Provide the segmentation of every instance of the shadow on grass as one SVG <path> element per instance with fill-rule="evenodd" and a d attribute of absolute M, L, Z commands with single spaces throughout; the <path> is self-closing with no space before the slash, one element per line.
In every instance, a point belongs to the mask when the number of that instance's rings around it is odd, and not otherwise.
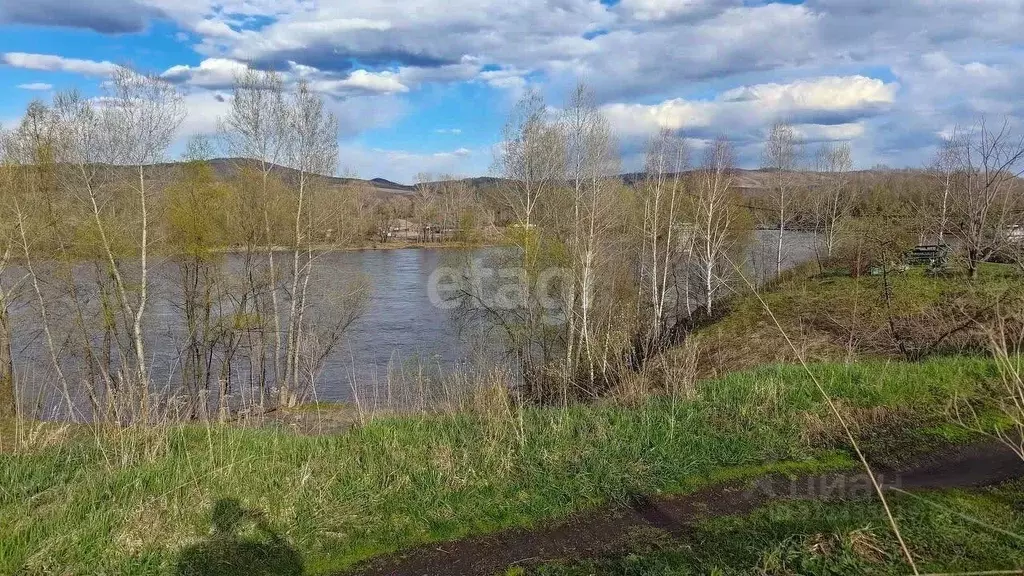
<path fill-rule="evenodd" d="M 179 556 L 176 568 L 176 576 L 300 576 L 303 572 L 303 562 L 299 553 L 268 525 L 261 511 L 245 510 L 237 499 L 229 498 L 215 501 L 212 516 L 212 533 L 206 540 L 183 550 Z"/>

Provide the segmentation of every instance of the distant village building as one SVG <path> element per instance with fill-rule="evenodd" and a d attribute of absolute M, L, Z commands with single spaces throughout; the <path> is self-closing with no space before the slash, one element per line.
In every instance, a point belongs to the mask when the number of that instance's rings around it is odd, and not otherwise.
<path fill-rule="evenodd" d="M 392 225 L 389 236 L 392 238 L 400 240 L 418 240 L 420 237 L 419 225 L 406 219 L 395 219 Z"/>

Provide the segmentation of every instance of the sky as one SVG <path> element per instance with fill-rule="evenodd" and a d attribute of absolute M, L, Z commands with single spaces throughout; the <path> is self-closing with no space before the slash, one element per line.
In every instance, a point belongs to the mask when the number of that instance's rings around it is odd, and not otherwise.
<path fill-rule="evenodd" d="M 942 135 L 985 117 L 1017 123 L 1024 117 L 1024 0 L 815 0 L 772 2 L 760 0 L 0 0 L 0 125 L 12 126 L 33 98 L 48 99 L 58 90 L 74 88 L 87 95 L 100 95 L 104 78 L 116 64 L 159 75 L 180 87 L 190 112 L 169 155 L 173 157 L 190 134 L 213 133 L 229 106 L 232 78 L 246 66 L 280 71 L 289 83 L 303 78 L 324 95 L 341 124 L 339 172 L 367 178 L 381 177 L 409 184 L 420 174 L 489 175 L 503 124 L 515 101 L 528 90 L 538 90 L 556 110 L 577 82 L 586 83 L 617 134 L 626 170 L 639 168 L 645 141 L 659 129 L 668 128 L 688 138 L 695 150 L 722 134 L 734 142 L 742 166 L 757 167 L 764 132 L 776 121 L 790 122 L 810 150 L 824 142 L 850 142 L 856 166 L 920 167 L 928 163 Z"/>

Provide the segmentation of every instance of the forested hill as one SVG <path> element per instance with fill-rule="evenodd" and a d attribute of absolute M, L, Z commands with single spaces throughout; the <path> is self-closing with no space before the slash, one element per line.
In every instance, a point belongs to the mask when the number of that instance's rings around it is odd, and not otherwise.
<path fill-rule="evenodd" d="M 348 177 L 326 176 L 328 182 L 334 186 L 364 186 L 372 189 L 378 197 L 403 196 L 414 194 L 417 188 L 415 184 L 402 184 L 382 178 L 365 179 Z M 770 188 L 771 172 L 763 169 L 734 169 L 733 174 L 732 185 L 746 195 L 756 195 Z M 872 169 L 851 172 L 850 176 L 854 179 L 879 181 L 895 177 L 911 177 L 924 175 L 922 171 L 911 169 L 894 170 L 890 169 Z M 240 158 L 217 158 L 209 161 L 219 179 L 227 179 L 236 174 L 239 169 L 247 164 L 256 167 L 256 161 Z M 483 176 L 459 179 L 472 189 L 477 190 L 492 188 L 500 184 L 501 178 Z M 634 185 L 643 179 L 644 174 L 640 172 L 630 172 L 620 176 L 625 183 Z M 297 172 L 293 169 L 282 166 L 274 166 L 273 171 L 286 181 Z M 173 168 L 180 163 L 167 163 L 159 166 L 163 168 Z M 812 172 L 803 173 L 808 179 L 812 178 Z"/>

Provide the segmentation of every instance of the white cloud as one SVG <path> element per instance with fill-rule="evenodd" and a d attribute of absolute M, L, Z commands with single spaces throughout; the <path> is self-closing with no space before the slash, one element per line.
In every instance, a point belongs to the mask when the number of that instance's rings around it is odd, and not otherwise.
<path fill-rule="evenodd" d="M 799 124 L 794 126 L 794 132 L 797 138 L 805 142 L 848 141 L 857 139 L 863 137 L 867 131 L 864 122 L 849 123 L 833 125 L 807 124 Z"/>
<path fill-rule="evenodd" d="M 492 87 L 506 91 L 514 98 L 520 98 L 528 86 L 528 82 L 526 78 L 527 72 L 516 69 L 504 69 L 502 70 L 491 70 L 480 73 L 479 78 L 484 82 Z"/>
<path fill-rule="evenodd" d="M 24 90 L 35 91 L 49 91 L 53 89 L 53 85 L 51 84 L 39 82 L 33 83 L 21 84 L 16 87 Z"/>
<path fill-rule="evenodd" d="M 718 100 L 725 102 L 744 102 L 753 101 L 764 107 L 784 111 L 798 112 L 805 111 L 834 111 L 838 112 L 863 110 L 873 107 L 886 107 L 894 102 L 898 86 L 891 84 L 886 84 L 880 80 L 857 75 L 849 77 L 826 77 L 807 80 L 801 80 L 788 84 L 780 84 L 772 83 L 741 87 L 725 91 L 719 95 Z"/>
<path fill-rule="evenodd" d="M 458 128 L 444 128 L 440 129 L 436 129 L 434 132 L 438 134 L 449 135 L 461 135 L 462 130 Z"/>
<path fill-rule="evenodd" d="M 355 94 L 390 94 L 407 92 L 409 88 L 400 80 L 402 74 L 385 71 L 381 72 L 372 72 L 365 70 L 356 70 L 344 77 L 325 73 L 313 67 L 289 62 L 289 70 L 281 74 L 284 81 L 290 83 L 301 79 L 307 80 L 314 91 L 337 96 L 349 96 Z M 228 89 L 233 85 L 236 77 L 248 70 L 248 65 L 240 61 L 223 58 L 209 58 L 204 60 L 197 66 L 177 65 L 168 69 L 161 74 L 162 79 L 194 87 L 216 89 Z"/>
<path fill-rule="evenodd" d="M 416 66 L 409 66 L 399 67 L 398 76 L 403 83 L 410 86 L 416 86 L 424 83 L 435 82 L 454 82 L 470 80 L 474 78 L 480 73 L 482 66 L 478 58 L 463 55 L 460 62 L 436 67 Z"/>
<path fill-rule="evenodd" d="M 246 71 L 248 67 L 245 63 L 233 60 L 221 58 L 209 58 L 204 60 L 197 66 L 178 65 L 169 68 L 160 75 L 163 79 L 177 83 L 185 83 L 193 86 L 211 88 L 225 88 L 232 85 L 236 76 Z"/>
<path fill-rule="evenodd" d="M 390 94 L 408 92 L 408 87 L 401 83 L 396 74 L 391 72 L 370 72 L 366 70 L 355 70 L 347 78 L 336 80 L 319 80 L 310 83 L 311 88 L 316 91 L 338 95 L 343 95 L 355 92 Z"/>
<path fill-rule="evenodd" d="M 696 133 L 728 133 L 752 140 L 771 118 L 789 119 L 807 139 L 846 139 L 873 140 L 876 154 L 909 158 L 927 148 L 942 128 L 980 114 L 1024 116 L 1021 30 L 1024 25 L 1024 0 L 805 0 L 801 3 L 729 0 L 527 0 L 407 0 L 399 11 L 392 0 L 80 0 L 72 10 L 58 0 L 0 1 L 0 20 L 83 27 L 107 33 L 138 33 L 155 17 L 173 20 L 207 60 L 192 66 L 174 66 L 164 73 L 194 90 L 227 87 L 239 66 L 281 69 L 289 82 L 303 77 L 341 102 L 354 132 L 392 121 L 419 99 L 399 98 L 434 83 L 474 82 L 504 91 L 494 106 L 503 106 L 533 84 L 556 104 L 576 80 L 587 81 L 605 108 L 629 138 L 659 126 L 679 126 Z M 1 60 L 11 66 L 104 76 L 113 64 L 13 52 Z"/>
<path fill-rule="evenodd" d="M 183 97 L 187 115 L 178 130 L 178 140 L 184 140 L 191 136 L 203 134 L 208 135 L 215 134 L 218 129 L 218 122 L 230 112 L 231 106 L 231 98 L 229 94 L 209 91 L 198 91 L 186 95 Z"/>
<path fill-rule="evenodd" d="M 258 59 L 281 52 L 300 51 L 308 47 L 320 44 L 333 44 L 341 42 L 346 36 L 359 32 L 380 32 L 390 30 L 392 25 L 389 21 L 358 18 L 329 17 L 321 19 L 283 20 L 257 30 L 245 30 L 229 37 L 236 45 L 244 47 L 231 51 L 233 57 L 245 59 Z"/>
<path fill-rule="evenodd" d="M 194 24 L 191 28 L 193 32 L 203 37 L 210 37 L 220 39 L 236 39 L 240 34 L 223 21 L 215 18 L 203 18 Z"/>
<path fill-rule="evenodd" d="M 3 53 L 1 60 L 5 64 L 12 67 L 36 70 L 76 73 L 93 76 L 108 76 L 118 67 L 109 61 L 96 61 L 64 57 L 52 55 L 16 52 Z"/>
<path fill-rule="evenodd" d="M 798 81 L 788 84 L 765 84 L 740 87 L 722 93 L 713 100 L 672 99 L 653 105 L 617 103 L 604 106 L 603 110 L 619 133 L 627 137 L 639 138 L 652 134 L 660 129 L 680 130 L 687 134 L 708 137 L 720 134 L 736 137 L 750 136 L 775 120 L 792 121 L 808 139 L 850 139 L 864 134 L 858 121 L 894 105 L 898 86 L 862 76 L 845 77 L 825 77 Z"/>

